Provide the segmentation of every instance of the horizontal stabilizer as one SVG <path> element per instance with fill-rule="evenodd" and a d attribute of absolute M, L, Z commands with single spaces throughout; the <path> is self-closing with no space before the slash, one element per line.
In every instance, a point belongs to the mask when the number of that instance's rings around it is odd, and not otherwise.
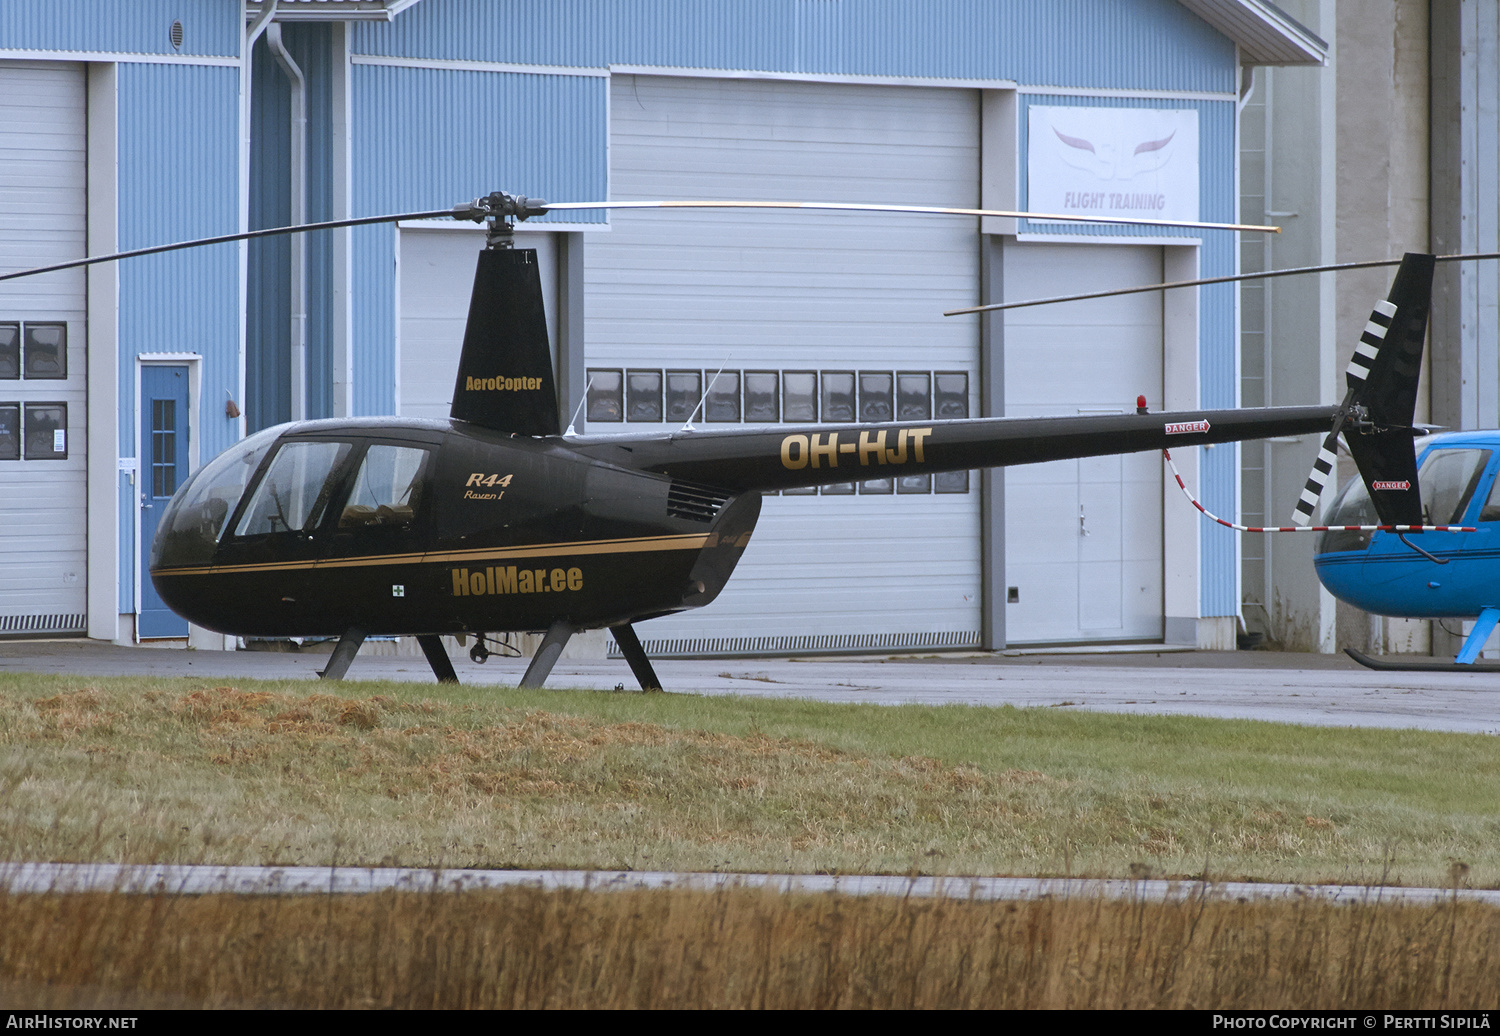
<path fill-rule="evenodd" d="M 450 416 L 493 430 L 529 436 L 557 435 L 560 431 L 559 412 L 536 250 L 495 248 L 480 251 Z"/>

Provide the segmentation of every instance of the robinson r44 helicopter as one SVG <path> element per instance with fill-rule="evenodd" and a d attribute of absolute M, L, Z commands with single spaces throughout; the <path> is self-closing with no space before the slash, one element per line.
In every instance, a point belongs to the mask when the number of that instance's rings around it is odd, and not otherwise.
<path fill-rule="evenodd" d="M 564 435 L 551 361 L 536 252 L 513 247 L 514 221 L 560 208 L 667 207 L 688 203 L 547 203 L 498 192 L 454 209 L 259 231 L 76 261 L 71 266 L 255 236 L 441 215 L 488 222 L 490 234 L 479 256 L 449 421 L 379 418 L 304 421 L 262 430 L 220 454 L 183 482 L 160 521 L 148 563 L 157 592 L 175 612 L 206 628 L 239 636 L 340 638 L 322 677 L 340 679 L 368 635 L 415 635 L 439 681 L 457 681 L 441 635 L 546 631 L 519 686 L 540 687 L 570 637 L 580 629 L 609 628 L 643 689 L 661 687 L 633 624 L 712 602 L 725 587 L 756 526 L 763 492 L 846 482 L 873 473 L 924 474 L 1277 436 L 1343 432 L 1361 466 L 1382 526 L 1421 524 L 1410 420 L 1427 309 L 1401 279 L 1373 318 L 1393 342 L 1367 356 L 1366 372 L 1341 405 L 1152 413 L 1045 418 L 970 419 L 613 435 Z M 903 207 L 784 203 L 690 203 L 843 209 Z"/>

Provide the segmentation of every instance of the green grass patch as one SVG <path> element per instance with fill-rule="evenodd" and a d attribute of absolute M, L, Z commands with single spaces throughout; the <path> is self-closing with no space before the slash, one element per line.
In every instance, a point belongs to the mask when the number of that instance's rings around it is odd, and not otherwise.
<path fill-rule="evenodd" d="M 1294 726 L 1256 722 L 1005 708 L 845 705 L 801 701 L 348 682 L 334 687 L 293 682 L 4 675 L 0 679 L 0 848 L 9 859 L 106 861 L 1007 874 L 1210 876 L 1228 879 L 1446 884 L 1459 871 L 1475 886 L 1500 886 L 1500 743 L 1481 735 Z"/>

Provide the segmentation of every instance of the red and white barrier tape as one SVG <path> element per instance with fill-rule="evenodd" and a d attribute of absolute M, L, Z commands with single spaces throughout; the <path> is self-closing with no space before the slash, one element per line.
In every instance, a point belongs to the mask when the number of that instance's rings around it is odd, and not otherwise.
<path fill-rule="evenodd" d="M 1280 533 L 1346 531 L 1361 531 L 1424 532 L 1429 531 L 1452 532 L 1475 532 L 1475 527 L 1443 525 L 1365 525 L 1250 527 L 1230 522 L 1209 512 L 1191 493 L 1171 458 L 1169 451 L 1164 449 L 1163 456 L 1183 493 L 1198 511 L 1218 524 L 1238 531 L 1254 533 Z"/>

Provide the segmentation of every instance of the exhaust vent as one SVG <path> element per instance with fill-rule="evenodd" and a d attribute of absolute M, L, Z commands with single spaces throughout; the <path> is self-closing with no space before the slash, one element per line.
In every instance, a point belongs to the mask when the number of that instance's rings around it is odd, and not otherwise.
<path fill-rule="evenodd" d="M 728 499 L 728 494 L 718 489 L 694 483 L 673 481 L 668 490 L 667 510 L 668 516 L 706 523 L 713 521 Z"/>

